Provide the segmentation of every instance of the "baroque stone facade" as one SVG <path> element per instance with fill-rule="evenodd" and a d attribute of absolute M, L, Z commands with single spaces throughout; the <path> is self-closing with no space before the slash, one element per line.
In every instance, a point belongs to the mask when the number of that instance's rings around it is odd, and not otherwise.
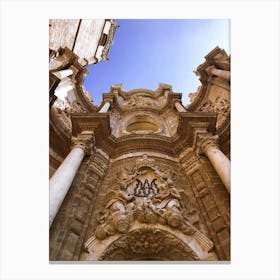
<path fill-rule="evenodd" d="M 57 99 L 50 103 L 50 127 L 51 131 L 50 150 L 50 260 L 94 261 L 111 260 L 160 260 L 209 261 L 230 260 L 230 74 L 230 59 L 224 51 L 217 47 L 205 57 L 206 61 L 195 70 L 201 81 L 201 86 L 196 93 L 191 94 L 191 103 L 185 107 L 181 102 L 181 93 L 174 93 L 170 85 L 160 84 L 157 90 L 138 89 L 126 92 L 122 85 L 113 85 L 109 93 L 103 95 L 103 102 L 97 107 L 88 99 L 82 87 L 82 76 L 86 71 L 78 61 L 78 57 L 66 50 L 61 54 L 70 59 L 77 70 L 72 82 L 75 99 L 59 106 Z M 50 84 L 50 96 L 56 92 L 59 83 L 54 78 Z"/>

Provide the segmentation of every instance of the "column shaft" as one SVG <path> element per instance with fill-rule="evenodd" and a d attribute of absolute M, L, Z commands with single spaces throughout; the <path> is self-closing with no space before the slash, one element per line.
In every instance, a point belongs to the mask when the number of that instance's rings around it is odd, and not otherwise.
<path fill-rule="evenodd" d="M 176 101 L 175 104 L 175 106 L 179 113 L 180 112 L 186 112 L 186 110 L 183 106 L 179 101 Z"/>
<path fill-rule="evenodd" d="M 49 184 L 50 189 L 49 192 L 49 225 L 50 227 L 65 197 L 70 187 L 80 165 L 83 159 L 85 154 L 84 150 L 80 147 L 74 147 L 59 167 L 51 178 Z"/>
<path fill-rule="evenodd" d="M 214 146 L 210 146 L 205 152 L 217 173 L 224 184 L 229 193 L 230 193 L 230 161 L 218 147 Z"/>
<path fill-rule="evenodd" d="M 99 113 L 104 113 L 108 111 L 110 107 L 110 104 L 107 100 L 99 111 Z"/>

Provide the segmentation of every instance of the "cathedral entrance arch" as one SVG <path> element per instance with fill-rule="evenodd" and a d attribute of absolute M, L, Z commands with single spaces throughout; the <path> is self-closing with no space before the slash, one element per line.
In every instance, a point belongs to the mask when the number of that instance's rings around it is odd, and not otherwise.
<path fill-rule="evenodd" d="M 179 238 L 165 230 L 154 228 L 140 228 L 130 232 L 112 242 L 101 254 L 98 260 L 106 260 L 110 261 L 117 260 L 187 260 L 199 260 L 199 258 L 195 252 Z"/>

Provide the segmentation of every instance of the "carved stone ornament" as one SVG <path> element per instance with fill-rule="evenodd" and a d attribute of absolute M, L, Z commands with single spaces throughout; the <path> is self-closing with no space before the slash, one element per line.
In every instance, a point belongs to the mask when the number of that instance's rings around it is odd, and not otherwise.
<path fill-rule="evenodd" d="M 79 147 L 83 149 L 86 155 L 90 155 L 92 153 L 93 147 L 94 142 L 93 133 L 89 134 L 80 134 L 76 137 L 72 137 L 71 140 L 71 147 L 72 149 L 75 147 Z"/>
<path fill-rule="evenodd" d="M 153 164 L 151 164 L 152 160 L 145 156 L 136 162 L 136 167 L 130 170 L 124 168 L 118 172 L 115 177 L 115 182 L 111 191 L 107 194 L 103 203 L 102 209 L 97 218 L 97 226 L 95 232 L 96 238 L 102 240 L 115 234 L 120 234 L 127 233 L 132 227 L 134 222 L 146 224 L 159 224 L 178 229 L 188 236 L 193 234 L 198 230 L 191 224 L 198 221 L 191 218 L 197 216 L 194 208 L 184 204 L 183 197 L 177 189 L 175 185 L 175 175 L 173 171 L 169 169 L 163 171 Z"/>
<path fill-rule="evenodd" d="M 219 137 L 218 135 L 200 134 L 196 137 L 198 138 L 197 143 L 197 147 L 198 153 L 203 154 L 207 154 L 207 150 L 211 147 L 214 147 L 219 148 L 218 141 L 219 141 Z"/>
<path fill-rule="evenodd" d="M 127 235 L 123 235 L 109 246 L 105 250 L 100 257 L 99 260 L 170 260 L 199 260 L 198 256 L 196 255 L 194 251 L 183 242 L 175 236 L 167 232 L 157 229 L 146 229 L 144 228 L 135 230 Z"/>
<path fill-rule="evenodd" d="M 199 111 L 204 112 L 214 112 L 218 113 L 217 122 L 217 128 L 220 128 L 222 124 L 227 118 L 229 114 L 230 110 L 230 106 L 229 101 L 219 96 L 214 101 L 208 100 L 207 102 L 203 103 L 201 107 L 200 106 Z"/>
<path fill-rule="evenodd" d="M 124 102 L 123 107 L 126 109 L 133 109 L 137 108 L 150 107 L 155 108 L 153 107 L 158 107 L 158 106 L 157 102 L 152 98 L 153 97 L 140 95 L 135 94 L 135 95 L 130 96 L 128 100 Z"/>

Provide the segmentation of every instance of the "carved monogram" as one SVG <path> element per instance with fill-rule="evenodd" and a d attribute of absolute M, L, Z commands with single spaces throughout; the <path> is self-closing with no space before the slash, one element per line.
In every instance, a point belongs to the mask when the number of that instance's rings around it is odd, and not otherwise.
<path fill-rule="evenodd" d="M 151 183 L 149 183 L 148 179 L 145 179 L 144 183 L 142 182 L 138 179 L 136 179 L 137 183 L 136 182 L 136 186 L 134 190 L 134 195 L 140 197 L 147 197 L 151 194 L 157 194 L 159 191 L 158 186 L 157 188 L 156 181 L 158 179 L 153 179 Z"/>
<path fill-rule="evenodd" d="M 117 233 L 126 233 L 131 229 L 135 221 L 148 224 L 155 224 L 157 223 L 179 229 L 185 234 L 192 234 L 196 232 L 196 228 L 192 225 L 197 222 L 198 216 L 194 208 L 189 206 L 185 205 L 183 198 L 183 193 L 180 194 L 175 185 L 175 175 L 173 171 L 169 169 L 163 171 L 153 164 L 146 166 L 147 159 L 145 158 L 131 170 L 123 169 L 116 175 L 114 183 L 113 190 L 107 194 L 103 203 L 103 209 L 99 214 L 97 218 L 97 226 L 95 232 L 96 239 L 104 239 Z"/>

